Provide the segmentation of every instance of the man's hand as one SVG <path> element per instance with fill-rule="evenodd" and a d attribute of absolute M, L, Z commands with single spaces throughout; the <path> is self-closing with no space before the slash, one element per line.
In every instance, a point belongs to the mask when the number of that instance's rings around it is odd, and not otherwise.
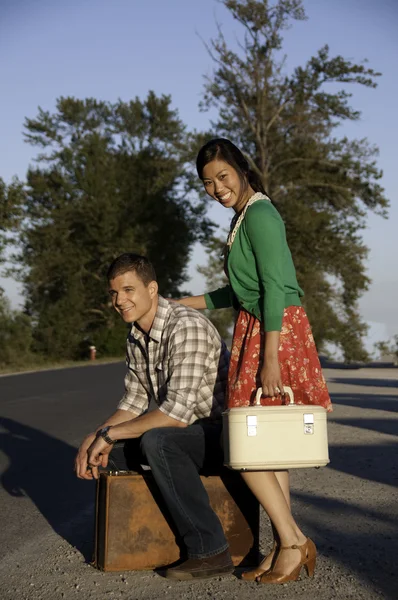
<path fill-rule="evenodd" d="M 276 396 L 280 394 L 284 395 L 284 391 L 278 359 L 274 358 L 265 361 L 261 370 L 260 376 L 262 385 L 263 395 L 268 397 L 272 397 Z"/>
<path fill-rule="evenodd" d="M 88 455 L 88 467 L 90 468 L 91 474 L 94 479 L 98 479 L 98 466 L 107 467 L 109 455 L 113 447 L 113 444 L 109 444 L 101 437 L 96 438 L 88 449 L 87 453 Z"/>
<path fill-rule="evenodd" d="M 89 480 L 93 479 L 92 473 L 88 468 L 88 450 L 95 440 L 96 438 L 96 433 L 91 433 L 84 439 L 79 449 L 75 459 L 75 470 L 78 478 L 86 479 Z"/>

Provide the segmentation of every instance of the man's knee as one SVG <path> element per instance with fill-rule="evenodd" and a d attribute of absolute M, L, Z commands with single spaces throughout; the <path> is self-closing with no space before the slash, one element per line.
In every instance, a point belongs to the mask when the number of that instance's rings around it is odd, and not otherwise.
<path fill-rule="evenodd" d="M 148 431 L 141 436 L 141 453 L 149 459 L 151 456 L 157 458 L 162 450 L 172 449 L 176 450 L 180 444 L 176 443 L 181 430 L 180 428 L 168 427 L 161 428 L 155 428 Z"/>
<path fill-rule="evenodd" d="M 141 437 L 140 445 L 142 454 L 148 458 L 151 456 L 158 456 L 159 450 L 163 443 L 164 435 L 164 428 L 154 428 L 144 433 Z"/>

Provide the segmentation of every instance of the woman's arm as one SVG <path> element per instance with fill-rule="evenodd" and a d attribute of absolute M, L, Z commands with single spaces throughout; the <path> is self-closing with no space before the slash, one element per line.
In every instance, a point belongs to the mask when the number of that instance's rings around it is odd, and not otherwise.
<path fill-rule="evenodd" d="M 272 397 L 277 395 L 281 392 L 283 396 L 283 385 L 278 358 L 278 353 L 280 337 L 280 331 L 266 331 L 264 337 L 265 341 L 264 352 L 264 358 L 260 373 L 260 377 L 264 396 Z"/>
<path fill-rule="evenodd" d="M 283 385 L 278 358 L 278 352 L 280 340 L 280 331 L 282 324 L 285 302 L 285 293 L 283 279 L 283 268 L 282 264 L 286 241 L 283 222 L 277 212 L 268 204 L 255 203 L 249 210 L 246 216 L 246 225 L 248 234 L 256 260 L 257 272 L 260 282 L 260 288 L 264 290 L 262 305 L 264 337 L 264 358 L 261 367 L 260 376 L 264 395 L 270 397 L 283 393 Z"/>
<path fill-rule="evenodd" d="M 263 323 L 263 330 L 268 331 L 280 331 L 282 327 L 283 316 L 285 304 L 284 269 L 284 260 L 287 250 L 287 245 L 284 224 L 279 214 L 269 202 L 259 201 L 250 206 L 245 217 L 246 232 L 249 238 L 252 250 L 255 257 L 257 274 L 259 280 L 261 297 L 261 308 Z"/>
<path fill-rule="evenodd" d="M 206 309 L 205 295 L 200 295 L 198 296 L 192 296 L 179 299 L 170 299 L 172 300 L 179 303 L 184 305 L 195 309 L 198 310 Z"/>
<path fill-rule="evenodd" d="M 228 285 L 203 295 L 186 297 L 179 299 L 169 299 L 198 310 L 207 309 L 227 308 L 232 306 L 232 293 L 230 285 Z"/>

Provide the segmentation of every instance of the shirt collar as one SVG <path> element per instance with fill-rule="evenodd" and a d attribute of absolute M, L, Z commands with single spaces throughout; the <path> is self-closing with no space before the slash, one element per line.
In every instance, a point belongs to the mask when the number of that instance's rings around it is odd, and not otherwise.
<path fill-rule="evenodd" d="M 169 302 L 159 295 L 158 298 L 158 305 L 156 313 L 150 330 L 148 334 L 149 338 L 150 338 L 159 343 L 161 340 L 162 334 L 170 307 Z M 131 330 L 131 335 L 138 339 L 142 339 L 144 335 L 135 325 L 135 323 L 132 323 Z"/>

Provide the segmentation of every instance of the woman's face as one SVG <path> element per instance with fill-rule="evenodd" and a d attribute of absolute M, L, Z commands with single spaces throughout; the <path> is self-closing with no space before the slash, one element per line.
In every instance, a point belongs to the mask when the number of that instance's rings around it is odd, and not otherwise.
<path fill-rule="evenodd" d="M 249 185 L 247 191 L 241 199 L 241 183 L 237 171 L 229 164 L 221 160 L 216 159 L 207 164 L 203 167 L 202 178 L 205 189 L 209 196 L 216 200 L 223 206 L 227 208 L 233 208 L 238 213 L 243 207 L 252 191 Z"/>

